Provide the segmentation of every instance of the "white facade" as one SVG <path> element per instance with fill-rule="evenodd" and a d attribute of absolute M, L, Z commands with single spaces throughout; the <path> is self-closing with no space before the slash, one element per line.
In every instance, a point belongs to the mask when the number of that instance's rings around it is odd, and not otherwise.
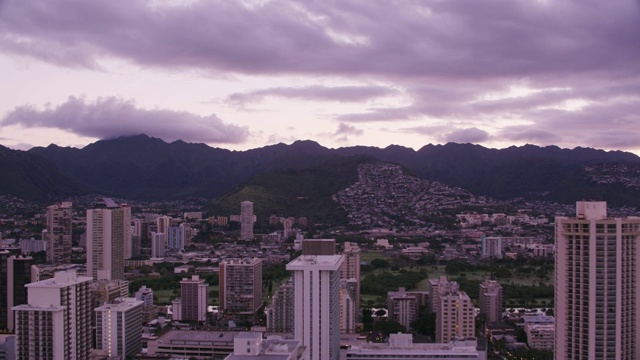
<path fill-rule="evenodd" d="M 96 319 L 96 349 L 105 356 L 114 357 L 118 356 L 123 358 L 129 355 L 136 355 L 142 348 L 142 310 L 143 302 L 139 301 L 134 298 L 121 298 L 112 303 L 106 304 L 95 309 Z"/>
<path fill-rule="evenodd" d="M 78 277 L 75 271 L 56 272 L 54 278 L 26 285 L 28 289 L 28 304 L 14 307 L 16 318 L 16 351 L 19 359 L 40 360 L 68 359 L 89 360 L 91 353 L 91 318 L 92 312 L 89 288 L 92 277 Z"/>
<path fill-rule="evenodd" d="M 556 239 L 555 296 L 556 337 L 554 352 L 556 359 L 639 359 L 640 329 L 640 267 L 637 261 L 640 257 L 640 217 L 620 218 L 607 218 L 606 202 L 576 202 L 576 218 L 557 217 L 555 223 Z"/>
<path fill-rule="evenodd" d="M 253 227 L 254 223 L 253 206 L 253 202 L 247 201 L 242 201 L 241 204 L 241 212 L 240 216 L 241 232 L 241 237 L 240 235 L 241 240 L 253 240 Z"/>
<path fill-rule="evenodd" d="M 482 237 L 482 257 L 502 258 L 503 254 L 502 249 L 502 244 L 503 240 L 502 237 Z"/>
<path fill-rule="evenodd" d="M 116 204 L 110 199 L 103 199 L 95 208 L 87 210 L 87 230 L 86 234 L 87 242 L 87 272 L 96 280 L 103 280 L 124 279 L 124 274 L 125 244 L 128 237 L 129 247 L 131 247 L 130 222 L 130 208 L 126 206 L 121 207 Z"/>
<path fill-rule="evenodd" d="M 301 340 L 307 351 L 307 360 L 338 360 L 340 349 L 340 270 L 343 260 L 342 255 L 303 255 L 287 264 L 287 270 L 293 271 L 294 295 L 294 339 Z"/>

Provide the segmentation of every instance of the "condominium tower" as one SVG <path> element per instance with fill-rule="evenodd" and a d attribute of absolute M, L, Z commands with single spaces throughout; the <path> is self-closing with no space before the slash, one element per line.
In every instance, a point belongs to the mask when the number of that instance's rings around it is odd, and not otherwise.
<path fill-rule="evenodd" d="M 128 233 L 129 243 L 130 247 L 130 208 L 127 206 L 119 206 L 111 199 L 105 198 L 95 204 L 93 208 L 87 210 L 87 273 L 96 280 L 101 279 L 113 280 L 111 279 L 124 279 L 124 274 L 125 245 Z"/>
<path fill-rule="evenodd" d="M 555 225 L 556 248 L 554 313 L 556 317 L 556 328 L 554 352 L 555 359 L 638 359 L 640 355 L 640 267 L 638 263 L 640 256 L 640 217 L 607 218 L 606 202 L 576 202 L 576 217 L 556 217 Z"/>
<path fill-rule="evenodd" d="M 95 309 L 96 323 L 96 352 L 110 358 L 124 358 L 135 355 L 142 350 L 142 312 L 143 302 L 139 301 L 134 298 L 119 298 L 114 301 L 103 305 Z"/>
<path fill-rule="evenodd" d="M 355 304 L 354 304 L 356 320 L 361 319 L 360 302 L 360 248 L 355 244 L 345 241 L 343 255 L 344 260 L 341 269 L 341 279 L 345 280 L 354 279 L 356 288 L 355 291 Z"/>
<path fill-rule="evenodd" d="M 189 321 L 205 321 L 206 317 L 208 301 L 208 285 L 204 279 L 200 279 L 198 275 L 193 275 L 191 279 L 183 278 L 180 283 L 181 284 L 180 313 L 180 320 Z"/>
<path fill-rule="evenodd" d="M 259 310 L 263 303 L 262 282 L 262 260 L 258 258 L 245 258 L 241 259 L 226 259 L 219 264 L 219 293 L 221 310 L 236 315 L 253 315 Z"/>
<path fill-rule="evenodd" d="M 47 249 L 46 251 L 47 261 L 56 265 L 69 263 L 71 262 L 72 232 L 72 202 L 61 202 L 47 208 L 46 218 L 47 232 L 46 230 L 47 242 Z"/>
<path fill-rule="evenodd" d="M 479 296 L 480 314 L 484 315 L 486 322 L 496 322 L 501 320 L 503 308 L 503 290 L 501 285 L 497 281 L 491 280 L 486 280 L 479 285 Z"/>
<path fill-rule="evenodd" d="M 434 301 L 436 316 L 436 343 L 447 343 L 456 338 L 474 337 L 475 333 L 475 308 L 471 300 L 467 294 L 459 289 L 459 284 L 454 281 L 447 281 L 446 277 L 441 277 L 437 287 L 437 292 L 434 296 Z"/>
<path fill-rule="evenodd" d="M 304 346 L 308 349 L 309 360 L 339 360 L 340 350 L 340 269 L 343 262 L 343 255 L 302 255 L 289 263 L 285 268 L 293 272 L 294 296 L 294 338 L 302 341 Z"/>
<path fill-rule="evenodd" d="M 73 359 L 80 360 L 90 360 L 92 336 L 91 325 L 92 308 L 89 286 L 93 278 L 77 276 L 76 271 L 62 271 L 55 273 L 54 278 L 28 284 L 28 304 L 14 307 L 16 322 L 16 353 L 18 359 L 39 360 Z"/>
<path fill-rule="evenodd" d="M 253 206 L 253 202 L 247 201 L 242 201 L 241 203 L 240 226 L 241 224 L 241 234 L 240 238 L 243 240 L 253 240 L 253 227 L 254 223 Z"/>

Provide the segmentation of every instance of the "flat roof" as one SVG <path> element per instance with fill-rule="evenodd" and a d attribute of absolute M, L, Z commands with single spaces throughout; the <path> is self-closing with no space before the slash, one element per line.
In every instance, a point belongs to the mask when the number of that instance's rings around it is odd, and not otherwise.
<path fill-rule="evenodd" d="M 168 343 L 177 342 L 181 343 L 187 341 L 196 342 L 200 341 L 211 342 L 229 342 L 233 347 L 233 339 L 241 332 L 207 331 L 200 331 L 178 330 L 172 330 L 156 340 L 161 343 Z"/>
<path fill-rule="evenodd" d="M 335 270 L 340 267 L 343 261 L 343 255 L 301 255 L 286 265 L 287 270 L 302 270 L 307 269 L 311 267 L 317 268 L 321 270 Z"/>

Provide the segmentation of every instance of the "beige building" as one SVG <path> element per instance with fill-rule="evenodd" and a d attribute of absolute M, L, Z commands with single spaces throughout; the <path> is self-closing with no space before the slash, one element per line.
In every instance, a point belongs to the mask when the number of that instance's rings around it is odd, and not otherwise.
<path fill-rule="evenodd" d="M 344 242 L 343 260 L 344 259 L 341 269 L 341 279 L 345 280 L 354 279 L 356 284 L 354 304 L 355 310 L 356 321 L 360 320 L 361 316 L 360 293 L 360 283 L 361 279 L 360 272 L 360 248 L 355 244 L 348 242 Z"/>
<path fill-rule="evenodd" d="M 467 294 L 459 289 L 459 283 L 452 281 L 448 281 L 444 276 L 440 278 L 437 288 L 437 292 L 434 296 L 434 300 L 436 317 L 436 343 L 446 343 L 451 341 L 455 338 L 464 337 L 462 338 L 474 337 L 475 333 L 475 308 L 471 300 Z"/>
<path fill-rule="evenodd" d="M 252 315 L 256 313 L 263 304 L 262 279 L 262 260 L 257 258 L 246 258 L 242 259 L 226 259 L 219 264 L 219 291 L 221 311 L 225 311 L 231 314 L 242 315 Z"/>
<path fill-rule="evenodd" d="M 479 285 L 479 296 L 480 314 L 484 315 L 486 322 L 496 322 L 501 320 L 503 308 L 503 290 L 501 285 L 497 281 L 491 280 L 486 280 Z"/>
<path fill-rule="evenodd" d="M 607 218 L 606 202 L 576 202 L 576 217 L 557 217 L 555 221 L 556 253 L 555 276 L 555 295 L 556 339 L 554 349 L 555 359 L 639 359 L 640 338 L 640 267 L 637 261 L 640 257 L 640 217 L 620 218 Z"/>
<path fill-rule="evenodd" d="M 48 262 L 57 265 L 71 263 L 72 231 L 72 202 L 62 202 L 48 207 L 46 216 L 47 232 L 47 247 L 46 254 Z"/>
<path fill-rule="evenodd" d="M 117 205 L 112 199 L 105 198 L 94 205 L 94 208 L 87 210 L 87 230 L 86 234 L 87 242 L 87 273 L 96 280 L 111 280 L 124 278 L 124 270 L 125 248 L 127 241 L 131 247 L 131 237 L 130 230 L 131 226 L 130 211 L 130 207 Z"/>

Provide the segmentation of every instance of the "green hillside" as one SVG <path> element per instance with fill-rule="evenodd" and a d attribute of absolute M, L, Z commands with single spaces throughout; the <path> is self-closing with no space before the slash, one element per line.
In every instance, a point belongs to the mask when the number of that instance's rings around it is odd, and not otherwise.
<path fill-rule="evenodd" d="M 259 174 L 250 179 L 231 193 L 217 199 L 208 207 L 208 215 L 220 215 L 239 214 L 241 201 L 252 201 L 254 205 L 254 212 L 257 216 L 259 222 L 263 222 L 272 214 L 279 216 L 307 217 L 310 223 L 324 223 L 341 224 L 346 223 L 346 213 L 330 198 L 333 194 L 357 182 L 357 168 L 359 164 L 372 161 L 372 158 L 359 156 L 329 160 L 318 166 L 306 169 L 296 169 Z"/>

